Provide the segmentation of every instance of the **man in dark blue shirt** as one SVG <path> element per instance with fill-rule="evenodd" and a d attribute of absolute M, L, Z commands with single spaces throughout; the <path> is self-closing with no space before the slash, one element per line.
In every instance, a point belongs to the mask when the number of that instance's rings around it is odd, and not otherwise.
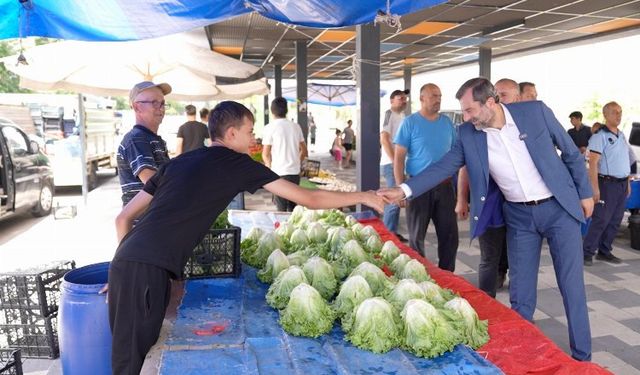
<path fill-rule="evenodd" d="M 586 150 L 592 133 L 590 127 L 583 124 L 581 119 L 583 118 L 582 113 L 578 111 L 573 111 L 569 116 L 571 124 L 574 128 L 568 130 L 568 133 L 582 154 L 584 154 Z"/>
<path fill-rule="evenodd" d="M 139 192 L 147 181 L 155 174 L 159 167 L 169 161 L 166 143 L 157 133 L 165 113 L 165 103 L 164 96 L 171 92 L 171 86 L 166 83 L 156 84 L 146 81 L 135 85 L 130 92 L 130 104 L 135 113 L 136 124 L 131 131 L 126 134 L 118 148 L 117 157 L 118 172 L 122 193 L 122 200 L 124 206 Z"/>

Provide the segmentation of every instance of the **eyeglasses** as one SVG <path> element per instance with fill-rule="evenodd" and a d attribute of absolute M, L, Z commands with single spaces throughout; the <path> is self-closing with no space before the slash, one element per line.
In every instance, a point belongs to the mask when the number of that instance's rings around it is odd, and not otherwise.
<path fill-rule="evenodd" d="M 152 101 L 137 101 L 134 103 L 140 103 L 151 104 L 154 109 L 159 109 L 167 106 L 167 104 L 164 100 L 162 101 L 154 100 Z"/>

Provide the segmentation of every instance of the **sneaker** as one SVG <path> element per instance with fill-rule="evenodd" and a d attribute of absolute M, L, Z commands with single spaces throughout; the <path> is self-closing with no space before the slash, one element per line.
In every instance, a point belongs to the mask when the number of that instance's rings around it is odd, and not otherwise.
<path fill-rule="evenodd" d="M 591 266 L 593 265 L 593 261 L 592 256 L 584 256 L 584 260 L 583 262 L 584 266 Z"/>
<path fill-rule="evenodd" d="M 605 254 L 598 252 L 595 257 L 596 259 L 615 264 L 619 264 L 622 263 L 622 260 L 614 255 L 610 253 L 609 254 Z"/>
<path fill-rule="evenodd" d="M 395 235 L 401 242 L 406 243 L 408 242 L 408 238 L 407 240 L 405 237 L 398 233 L 395 233 Z"/>

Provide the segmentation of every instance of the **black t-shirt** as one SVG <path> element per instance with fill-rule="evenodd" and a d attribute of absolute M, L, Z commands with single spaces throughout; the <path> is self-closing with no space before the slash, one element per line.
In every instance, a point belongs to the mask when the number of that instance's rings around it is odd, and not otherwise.
<path fill-rule="evenodd" d="M 206 125 L 200 122 L 196 121 L 188 121 L 179 127 L 177 137 L 183 138 L 183 153 L 199 148 L 204 147 L 204 140 L 209 138 L 209 133 Z"/>
<path fill-rule="evenodd" d="M 133 229 L 122 240 L 113 260 L 124 260 L 150 264 L 166 269 L 175 277 L 179 277 L 192 251 L 205 235 L 213 222 L 239 192 L 246 191 L 253 193 L 264 185 L 276 180 L 280 177 L 263 165 L 252 160 L 248 155 L 238 153 L 225 147 L 216 146 L 203 148 L 178 157 L 161 167 L 158 171 L 145 185 L 143 190 L 153 196 L 149 207 Z"/>
<path fill-rule="evenodd" d="M 574 128 L 568 130 L 568 133 L 578 148 L 583 147 L 587 147 L 590 138 L 592 134 L 590 126 L 582 125 L 578 131 Z"/>

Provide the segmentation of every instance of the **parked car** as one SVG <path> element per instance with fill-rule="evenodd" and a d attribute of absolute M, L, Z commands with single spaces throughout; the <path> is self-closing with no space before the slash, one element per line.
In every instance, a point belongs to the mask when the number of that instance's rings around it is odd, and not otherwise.
<path fill-rule="evenodd" d="M 45 216 L 51 212 L 54 192 L 53 177 L 53 172 L 48 159 L 42 152 L 41 146 L 37 140 L 33 140 L 11 121 L 5 118 L 0 118 L 0 220 L 18 213 L 29 211 L 35 216 Z"/>

